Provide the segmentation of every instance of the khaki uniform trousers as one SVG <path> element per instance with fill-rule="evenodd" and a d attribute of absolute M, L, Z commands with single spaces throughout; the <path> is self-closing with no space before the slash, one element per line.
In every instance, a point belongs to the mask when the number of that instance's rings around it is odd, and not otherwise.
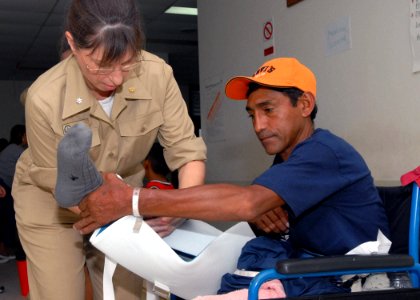
<path fill-rule="evenodd" d="M 29 288 L 29 295 L 31 300 L 83 300 L 85 296 L 85 281 L 84 266 L 86 261 L 91 276 L 95 300 L 102 300 L 102 283 L 103 255 L 98 250 L 93 250 L 93 246 L 89 246 L 86 253 L 84 247 L 84 239 L 77 231 L 72 228 L 75 218 L 74 214 L 57 206 L 51 194 L 31 185 L 14 185 L 14 189 L 19 189 L 20 196 L 18 201 L 15 201 L 16 220 L 20 239 L 27 257 Z M 141 278 L 119 266 L 114 275 L 114 283 L 116 299 L 122 300 L 141 299 L 142 283 Z"/>

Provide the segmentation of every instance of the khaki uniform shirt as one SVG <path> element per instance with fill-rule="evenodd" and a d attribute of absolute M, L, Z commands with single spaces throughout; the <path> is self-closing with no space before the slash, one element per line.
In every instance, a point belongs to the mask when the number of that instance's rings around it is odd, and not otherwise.
<path fill-rule="evenodd" d="M 29 146 L 18 161 L 14 185 L 31 185 L 53 194 L 56 181 L 57 163 L 56 159 L 58 143 L 68 128 L 77 123 L 83 122 L 91 128 L 93 134 L 90 155 L 99 171 L 119 173 L 127 183 L 137 186 L 141 185 L 144 172 L 142 162 L 157 138 L 164 148 L 165 160 L 172 171 L 191 161 L 206 159 L 206 147 L 202 139 L 195 136 L 193 124 L 188 114 L 187 108 L 173 75 L 172 68 L 155 55 L 142 51 L 140 55 L 142 60 L 138 69 L 131 71 L 128 79 L 116 91 L 111 116 L 107 116 L 99 103 L 90 93 L 75 58 L 71 56 L 58 64 L 39 77 L 29 89 L 25 104 L 27 134 Z M 19 191 L 14 196 L 19 202 Z"/>

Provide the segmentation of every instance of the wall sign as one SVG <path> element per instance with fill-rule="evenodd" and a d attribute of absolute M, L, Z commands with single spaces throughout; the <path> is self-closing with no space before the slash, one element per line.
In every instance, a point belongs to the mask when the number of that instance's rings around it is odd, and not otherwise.
<path fill-rule="evenodd" d="M 273 34 L 273 25 L 271 21 L 267 21 L 264 26 L 263 31 L 263 35 L 265 40 L 270 40 Z"/>
<path fill-rule="evenodd" d="M 299 2 L 304 1 L 302 0 L 287 0 L 287 7 L 289 7 L 298 3 Z"/>
<path fill-rule="evenodd" d="M 410 4 L 410 37 L 412 57 L 412 72 L 420 72 L 420 0 L 412 0 Z"/>
<path fill-rule="evenodd" d="M 273 18 L 270 19 L 264 22 L 264 24 L 262 28 L 263 44 L 263 53 L 264 57 L 267 56 L 274 54 L 274 31 Z"/>

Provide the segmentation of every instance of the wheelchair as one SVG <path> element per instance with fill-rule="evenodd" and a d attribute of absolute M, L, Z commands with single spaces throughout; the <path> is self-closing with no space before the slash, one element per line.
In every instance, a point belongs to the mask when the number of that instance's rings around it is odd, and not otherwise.
<path fill-rule="evenodd" d="M 420 299 L 420 275 L 419 252 L 419 225 L 420 211 L 419 186 L 415 181 L 409 185 L 393 187 L 377 187 L 379 193 L 386 210 L 390 224 L 392 246 L 389 255 L 354 255 L 328 256 L 312 258 L 290 259 L 278 261 L 275 268 L 262 271 L 251 281 L 248 293 L 248 299 L 253 300 L 258 299 L 258 291 L 264 282 L 274 279 L 286 279 L 310 277 L 337 276 L 355 274 L 408 272 L 411 280 L 412 288 L 381 290 L 340 294 L 331 294 L 311 296 L 304 296 L 286 299 L 415 299 Z"/>

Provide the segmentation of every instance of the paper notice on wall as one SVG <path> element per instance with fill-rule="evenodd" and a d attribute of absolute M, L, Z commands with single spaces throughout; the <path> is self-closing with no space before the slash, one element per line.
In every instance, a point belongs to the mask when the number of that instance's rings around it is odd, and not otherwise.
<path fill-rule="evenodd" d="M 412 72 L 416 72 L 420 71 L 420 0 L 411 0 L 410 3 L 410 38 L 412 54 Z"/>
<path fill-rule="evenodd" d="M 325 31 L 325 55 L 328 56 L 335 55 L 345 51 L 351 49 L 351 28 L 350 17 L 346 16 L 348 17 L 343 17 L 336 21 L 328 24 Z"/>

